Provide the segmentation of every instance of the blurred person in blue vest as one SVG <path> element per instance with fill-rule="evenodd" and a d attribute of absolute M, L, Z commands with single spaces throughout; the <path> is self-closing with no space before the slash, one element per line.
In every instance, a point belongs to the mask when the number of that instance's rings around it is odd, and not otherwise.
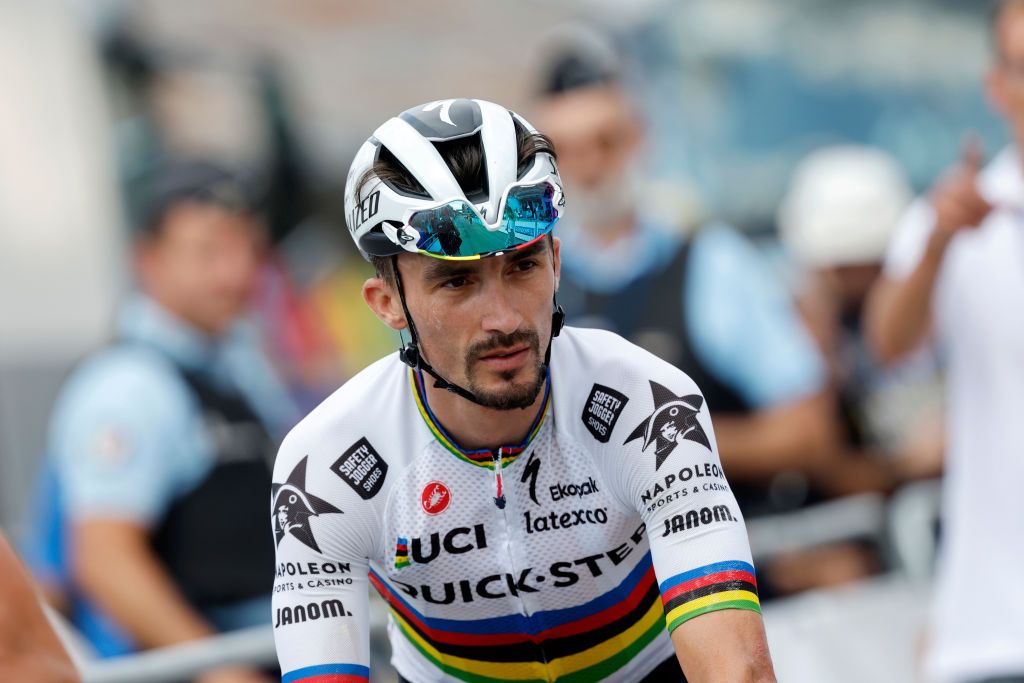
<path fill-rule="evenodd" d="M 534 113 L 538 126 L 555 142 L 559 166 L 575 211 L 560 228 L 565 254 L 558 296 L 573 324 L 611 329 L 687 372 L 706 395 L 724 464 L 744 515 L 755 516 L 792 509 L 806 502 L 807 476 L 825 462 L 834 433 L 823 361 L 795 310 L 790 295 L 755 248 L 734 228 L 715 222 L 692 228 L 667 223 L 650 215 L 653 191 L 640 172 L 645 130 L 622 81 L 621 62 L 609 43 L 596 33 L 573 30 L 553 40 L 542 75 Z"/>
<path fill-rule="evenodd" d="M 65 580 L 75 623 L 103 656 L 200 639 L 222 631 L 269 622 L 275 551 L 265 521 L 271 462 L 278 438 L 297 421 L 296 409 L 265 358 L 253 330 L 244 320 L 263 261 L 265 234 L 259 215 L 260 191 L 246 174 L 203 161 L 170 161 L 156 170 L 144 190 L 133 255 L 138 287 L 120 308 L 115 336 L 109 346 L 80 364 L 64 385 L 52 416 L 37 539 L 44 546 L 28 555 L 43 581 Z M 206 683 L 265 681 L 263 674 L 241 667 L 216 670 L 202 679 Z"/>
<path fill-rule="evenodd" d="M 927 681 L 1024 681 L 1024 587 L 1019 580 L 1024 534 L 1024 452 L 1019 431 L 1024 410 L 1024 150 L 1024 1 L 1004 0 L 996 3 L 990 26 L 993 58 L 986 77 L 987 98 L 1008 126 L 1013 142 L 984 166 L 979 145 L 966 144 L 962 159 L 908 210 L 888 250 L 884 274 L 872 292 L 868 308 L 868 330 L 879 357 L 889 361 L 899 360 L 932 338 L 940 344 L 946 369 L 946 473 L 943 481 L 942 532 L 925 667 Z M 982 587 L 998 587 L 997 596 L 981 595 Z"/>
<path fill-rule="evenodd" d="M 865 329 L 864 310 L 870 289 L 881 274 L 886 246 L 913 197 L 906 175 L 897 160 L 882 149 L 853 144 L 823 147 L 806 156 L 795 170 L 776 215 L 781 241 L 795 269 L 798 305 L 827 362 L 841 417 L 844 444 L 857 454 L 832 469 L 830 487 L 835 493 L 890 489 L 907 480 L 937 476 L 941 473 L 942 435 L 941 377 L 934 347 L 923 347 L 895 366 L 885 366 L 870 347 Z"/>

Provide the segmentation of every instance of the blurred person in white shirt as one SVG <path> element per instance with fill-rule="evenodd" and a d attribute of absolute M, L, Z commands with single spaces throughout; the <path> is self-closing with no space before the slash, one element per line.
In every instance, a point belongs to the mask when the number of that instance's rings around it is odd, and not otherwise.
<path fill-rule="evenodd" d="M 988 98 L 1009 127 L 1014 142 L 983 168 L 982 153 L 976 144 L 967 146 L 959 164 L 947 172 L 927 195 L 911 207 L 888 250 L 884 275 L 873 290 L 868 309 L 868 331 L 877 353 L 886 361 L 904 357 L 934 335 L 942 347 L 946 364 L 947 448 L 943 498 L 943 534 L 925 665 L 928 681 L 1024 681 L 1024 587 L 1018 578 L 1024 554 L 1024 499 L 1019 492 L 1024 476 L 1024 457 L 1018 427 L 1024 412 L 1024 181 L 1020 158 L 1024 139 L 1024 0 L 1002 0 L 996 4 L 991 26 L 994 58 L 986 78 Z M 995 596 L 980 590 L 984 587 L 999 587 Z"/>

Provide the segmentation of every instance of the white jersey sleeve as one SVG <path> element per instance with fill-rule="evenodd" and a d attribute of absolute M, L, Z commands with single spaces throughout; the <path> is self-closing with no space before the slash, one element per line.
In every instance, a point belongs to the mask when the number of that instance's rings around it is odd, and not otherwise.
<path fill-rule="evenodd" d="M 367 682 L 369 675 L 368 569 L 380 537 L 381 500 L 385 499 L 388 466 L 374 444 L 380 440 L 362 430 L 366 425 L 352 424 L 360 413 L 345 404 L 358 392 L 348 388 L 338 392 L 301 422 L 284 440 L 276 462 L 271 495 L 272 526 L 277 548 L 276 572 L 273 597 L 273 626 L 283 680 L 290 683 L 322 681 Z M 375 380 L 372 365 L 367 378 L 357 378 L 360 383 Z"/>
<path fill-rule="evenodd" d="M 560 344 L 562 353 L 574 359 L 568 363 L 585 369 L 592 379 L 576 378 L 593 386 L 573 387 L 578 404 L 566 407 L 578 416 L 571 427 L 580 443 L 587 444 L 610 489 L 624 505 L 637 511 L 645 524 L 669 631 L 697 616 L 719 609 L 744 609 L 760 611 L 755 578 L 743 518 L 723 472 L 707 405 L 697 385 L 683 372 L 613 334 L 594 330 L 575 330 Z"/>

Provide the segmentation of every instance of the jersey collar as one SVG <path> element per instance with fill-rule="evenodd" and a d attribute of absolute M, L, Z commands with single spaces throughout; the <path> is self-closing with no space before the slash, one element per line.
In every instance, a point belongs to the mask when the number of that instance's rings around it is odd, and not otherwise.
<path fill-rule="evenodd" d="M 422 372 L 410 369 L 409 373 L 417 408 L 426 425 L 437 441 L 447 450 L 460 459 L 476 466 L 494 470 L 495 462 L 492 449 L 484 449 L 469 451 L 462 449 L 440 424 L 433 414 L 427 402 Z M 550 372 L 548 372 L 542 404 L 528 432 L 526 439 L 518 445 L 509 445 L 500 447 L 502 468 L 506 467 L 516 460 L 530 445 L 542 427 L 550 404 L 550 391 L 551 383 Z"/>

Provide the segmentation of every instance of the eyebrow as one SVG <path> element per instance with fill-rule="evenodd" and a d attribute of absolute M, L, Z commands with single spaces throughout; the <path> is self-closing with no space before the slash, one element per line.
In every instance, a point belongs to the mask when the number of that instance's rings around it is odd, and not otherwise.
<path fill-rule="evenodd" d="M 452 261 L 440 259 L 431 259 L 431 263 L 427 265 L 422 274 L 423 279 L 428 282 L 435 282 L 472 274 L 480 267 L 481 260 L 465 261 Z M 524 259 L 538 256 L 548 248 L 545 240 L 538 240 L 536 243 L 524 249 L 505 252 L 508 261 L 514 263 Z"/>
<path fill-rule="evenodd" d="M 427 265 L 423 272 L 422 278 L 429 282 L 434 282 L 451 278 L 468 275 L 475 271 L 475 268 L 466 262 L 455 262 L 436 259 L 431 259 L 431 263 Z M 474 261 L 477 265 L 480 261 Z"/>
<path fill-rule="evenodd" d="M 530 246 L 523 249 L 510 252 L 507 255 L 509 260 L 514 262 L 526 258 L 535 257 L 539 255 L 548 248 L 547 240 L 542 238 L 538 240 Z"/>

